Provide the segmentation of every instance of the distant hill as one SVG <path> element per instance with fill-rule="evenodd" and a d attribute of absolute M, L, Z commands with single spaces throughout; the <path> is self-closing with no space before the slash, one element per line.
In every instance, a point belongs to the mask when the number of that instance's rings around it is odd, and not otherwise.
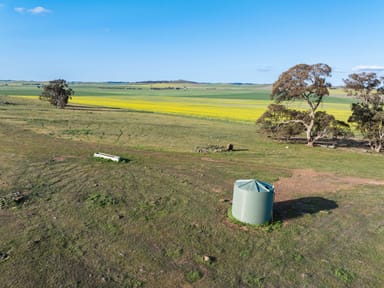
<path fill-rule="evenodd" d="M 185 80 L 179 79 L 181 80 L 158 80 L 136 81 L 100 81 L 96 82 L 90 81 L 77 81 L 75 80 L 67 82 L 73 85 L 76 84 L 98 84 L 102 83 L 114 85 L 118 85 L 141 84 L 170 84 L 168 85 L 176 84 L 180 85 L 187 84 L 191 85 L 194 84 L 218 84 L 241 85 L 270 85 L 268 84 L 259 84 L 244 82 L 236 82 L 228 83 L 222 82 L 218 83 L 208 82 L 200 82 Z M 50 80 L 45 81 L 23 80 L 1 80 L 0 78 L 0 83 L 3 84 L 15 83 L 23 85 L 39 85 L 42 83 L 46 83 Z"/>
<path fill-rule="evenodd" d="M 136 84 L 199 84 L 199 82 L 190 81 L 186 80 L 161 80 L 157 81 L 145 81 L 133 82 Z"/>
<path fill-rule="evenodd" d="M 227 84 L 238 85 L 256 85 L 254 83 L 250 83 L 236 82 L 232 82 L 234 83 L 229 83 Z M 261 84 L 264 85 L 266 84 Z"/>

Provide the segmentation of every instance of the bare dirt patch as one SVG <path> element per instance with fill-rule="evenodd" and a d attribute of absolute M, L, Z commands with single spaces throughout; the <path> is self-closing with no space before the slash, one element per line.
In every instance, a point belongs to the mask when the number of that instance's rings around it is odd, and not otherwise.
<path fill-rule="evenodd" d="M 51 159 L 53 161 L 58 162 L 62 162 L 68 159 L 72 159 L 77 158 L 76 156 L 64 155 L 59 155 L 61 156 L 56 156 Z"/>
<path fill-rule="evenodd" d="M 336 192 L 342 190 L 350 189 L 356 186 L 363 185 L 384 185 L 384 180 L 371 179 L 346 176 L 341 176 L 326 172 L 318 172 L 311 169 L 298 169 L 292 171 L 292 176 L 288 178 L 282 178 L 278 181 L 274 183 L 276 193 L 274 199 L 280 201 L 290 199 L 294 196 L 306 195 L 310 195 L 327 192 Z"/>
<path fill-rule="evenodd" d="M 202 157 L 201 160 L 204 161 L 210 162 L 221 163 L 225 163 L 228 162 L 223 160 L 217 159 L 213 159 L 209 157 Z"/>

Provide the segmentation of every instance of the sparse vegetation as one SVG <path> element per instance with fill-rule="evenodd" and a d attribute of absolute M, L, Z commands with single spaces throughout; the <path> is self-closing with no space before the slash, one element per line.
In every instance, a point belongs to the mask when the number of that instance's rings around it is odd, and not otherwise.
<path fill-rule="evenodd" d="M 88 135 L 92 134 L 92 131 L 89 129 L 68 129 L 70 130 L 66 130 L 62 131 L 63 134 L 68 135 Z"/>
<path fill-rule="evenodd" d="M 334 275 L 339 279 L 346 284 L 352 282 L 355 277 L 354 273 L 351 272 L 344 268 L 336 268 L 334 272 Z"/>
<path fill-rule="evenodd" d="M 246 276 L 243 282 L 248 286 L 246 287 L 262 288 L 264 285 L 265 277 L 261 277 L 256 275 L 252 273 L 250 273 L 250 274 Z"/>
<path fill-rule="evenodd" d="M 303 145 L 280 143 L 268 139 L 256 131 L 254 125 L 241 123 L 156 114 L 146 114 L 128 110 L 73 106 L 59 113 L 43 102 L 15 97 L 3 97 L 16 105 L 2 105 L 0 116 L 0 197 L 13 204 L 0 209 L 0 283 L 5 287 L 83 287 L 181 287 L 185 286 L 208 287 L 345 287 L 379 287 L 383 281 L 384 217 L 380 203 L 384 200 L 382 154 L 361 153 L 362 149 L 308 149 Z M 256 178 L 276 185 L 273 225 L 256 228 L 232 223 L 228 218 L 235 180 Z M 96 161 L 92 156 L 96 150 L 128 156 L 131 161 L 124 165 Z M 193 148 L 207 143 L 223 146 L 233 142 L 236 152 L 199 154 Z M 24 202 L 15 205 L 12 198 L 17 191 L 27 196 Z M 62 134 L 64 130 L 93 132 L 87 133 Z"/>
<path fill-rule="evenodd" d="M 116 205 L 117 204 L 117 200 L 113 199 L 113 197 L 109 195 L 99 194 L 100 193 L 96 193 L 91 195 L 87 198 L 87 204 L 89 204 L 89 206 L 103 207 Z"/>
<path fill-rule="evenodd" d="M 192 270 L 194 271 L 190 271 L 186 274 L 186 278 L 188 282 L 193 283 L 201 279 L 203 275 L 200 271 L 196 270 Z"/>

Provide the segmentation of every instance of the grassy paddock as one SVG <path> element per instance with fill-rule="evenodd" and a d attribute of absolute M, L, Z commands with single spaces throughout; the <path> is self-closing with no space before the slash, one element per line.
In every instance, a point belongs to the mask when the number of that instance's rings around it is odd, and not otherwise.
<path fill-rule="evenodd" d="M 273 183 L 283 177 L 289 177 L 294 169 L 312 169 L 329 172 L 335 176 L 361 177 L 384 179 L 383 155 L 318 148 L 272 142 L 256 132 L 254 125 L 240 123 L 112 109 L 71 107 L 64 110 L 53 109 L 48 103 L 13 97 L 0 97 L 0 279 L 2 287 L 363 287 L 380 287 L 384 280 L 382 269 L 384 265 L 384 218 L 381 204 L 384 200 L 383 186 L 361 185 L 344 186 L 311 194 L 292 192 L 287 200 L 275 202 L 276 210 L 284 216 L 273 229 L 242 227 L 229 221 L 227 215 L 232 197 L 233 182 L 237 179 L 256 178 Z M 195 147 L 210 144 L 226 145 L 233 142 L 236 152 L 201 154 L 194 152 Z M 98 151 L 119 155 L 129 160 L 125 163 L 97 161 L 91 155 Z M 24 195 L 22 200 L 14 201 L 19 194 Z"/>

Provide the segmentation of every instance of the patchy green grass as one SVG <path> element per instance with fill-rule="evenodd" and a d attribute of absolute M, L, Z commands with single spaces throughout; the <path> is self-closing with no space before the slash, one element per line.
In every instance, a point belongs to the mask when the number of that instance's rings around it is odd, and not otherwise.
<path fill-rule="evenodd" d="M 252 273 L 250 273 L 244 277 L 243 284 L 244 284 L 249 287 L 261 288 L 264 287 L 264 282 L 265 278 L 264 276 L 262 277 L 256 275 Z"/>
<path fill-rule="evenodd" d="M 291 200 L 315 197 L 335 204 L 331 213 L 322 213 L 316 201 L 296 201 L 296 205 L 274 205 L 289 209 L 286 218 L 264 228 L 244 228 L 229 221 L 227 214 L 231 204 L 221 199 L 232 199 L 233 182 L 237 179 L 256 178 L 273 183 L 282 177 L 290 177 L 292 169 L 309 168 L 338 175 L 384 179 L 383 156 L 339 149 L 308 148 L 303 145 L 295 145 L 273 142 L 257 133 L 254 125 L 117 110 L 96 109 L 82 110 L 75 109 L 57 110 L 44 103 L 16 98 L 6 98 L 16 105 L 0 105 L 0 199 L 4 199 L 0 211 L 0 283 L 4 287 L 182 287 L 188 285 L 195 287 L 379 287 L 384 281 L 382 270 L 384 264 L 384 218 L 381 204 L 384 200 L 383 186 L 365 184 L 311 195 L 290 195 Z M 224 145 L 234 143 L 235 152 L 198 154 L 194 152 L 195 147 L 211 144 Z M 94 160 L 92 154 L 97 151 L 119 155 L 129 155 L 129 162 L 121 164 Z M 13 198 L 16 192 L 26 196 L 25 200 L 17 204 Z M 62 131 L 89 131 L 93 133 L 66 133 Z M 203 261 L 205 255 L 209 255 L 215 261 Z"/>
<path fill-rule="evenodd" d="M 189 283 L 193 283 L 201 279 L 203 276 L 202 272 L 201 272 L 197 270 L 192 270 L 194 271 L 189 271 L 186 275 L 186 279 Z"/>
<path fill-rule="evenodd" d="M 94 193 L 87 198 L 87 204 L 92 207 L 94 206 L 96 207 L 100 207 L 113 206 L 117 204 L 119 202 L 116 200 L 111 196 L 98 193 Z"/>
<path fill-rule="evenodd" d="M 66 135 L 88 135 L 92 134 L 92 131 L 89 129 L 70 129 L 66 130 L 63 130 L 62 133 Z"/>
<path fill-rule="evenodd" d="M 339 279 L 346 284 L 352 282 L 355 277 L 355 273 L 349 271 L 344 268 L 336 268 L 334 272 L 334 275 Z"/>

